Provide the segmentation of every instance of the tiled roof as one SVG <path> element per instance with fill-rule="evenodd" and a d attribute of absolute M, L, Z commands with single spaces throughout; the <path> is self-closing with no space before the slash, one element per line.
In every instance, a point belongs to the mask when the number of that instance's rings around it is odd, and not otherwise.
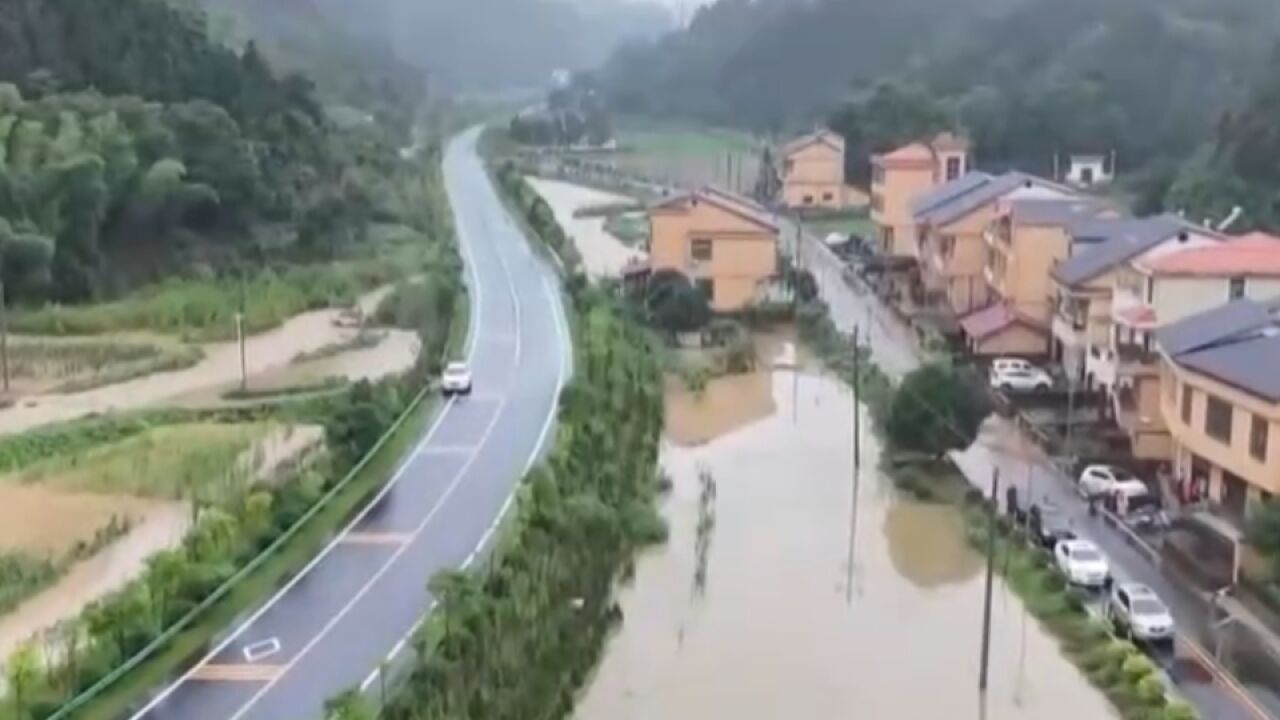
<path fill-rule="evenodd" d="M 975 190 L 992 181 L 995 177 L 982 171 L 972 171 L 960 177 L 937 186 L 915 199 L 912 203 L 912 211 L 917 217 L 959 197 Z"/>
<path fill-rule="evenodd" d="M 975 210 L 1021 187 L 1051 186 L 1047 181 L 1015 171 L 996 176 L 985 175 L 985 182 L 982 177 L 971 180 L 972 185 L 959 185 L 963 190 L 925 210 L 915 213 L 915 220 L 919 223 L 938 225 L 944 225 L 964 217 Z M 964 177 L 952 182 L 959 183 Z"/>
<path fill-rule="evenodd" d="M 828 129 L 822 129 L 794 139 L 783 147 L 783 155 L 790 155 L 812 144 L 823 143 L 843 153 L 845 146 L 845 142 L 842 136 Z"/>
<path fill-rule="evenodd" d="M 732 192 L 711 186 L 705 186 L 698 189 L 672 196 L 650 206 L 653 209 L 670 209 L 681 208 L 695 201 L 704 201 L 761 226 L 776 232 L 778 227 L 773 215 L 765 208 L 752 200 Z"/>
<path fill-rule="evenodd" d="M 1197 275 L 1220 276 L 1246 275 L 1255 276 L 1280 276 L 1280 238 L 1260 233 L 1256 233 L 1216 245 L 1184 249 L 1159 257 L 1146 264 L 1146 268 L 1156 273 L 1168 275 Z"/>
<path fill-rule="evenodd" d="M 1195 227 L 1175 215 L 1162 215 L 1149 218 L 1083 219 L 1070 230 L 1076 238 L 1087 237 L 1090 241 L 1085 250 L 1065 260 L 1054 269 L 1052 274 L 1063 285 L 1070 286 L 1086 281 L 1109 269 L 1129 260 L 1184 231 Z"/>
<path fill-rule="evenodd" d="M 876 156 L 876 160 L 889 161 L 925 161 L 932 162 L 934 158 L 934 152 L 925 143 L 915 142 L 900 147 L 888 152 Z"/>
<path fill-rule="evenodd" d="M 960 319 L 960 325 L 966 335 L 973 339 L 982 340 L 998 333 L 1016 324 L 1040 330 L 1039 326 L 1004 303 L 996 303 L 985 308 L 974 312 Z"/>
<path fill-rule="evenodd" d="M 1118 216 L 1114 209 L 1099 201 L 1085 198 L 1028 198 L 1014 200 L 1011 204 L 1011 215 L 1016 222 L 1033 225 L 1049 225 L 1062 226 L 1070 230 L 1076 223 Z"/>
<path fill-rule="evenodd" d="M 1156 332 L 1156 339 L 1161 348 L 1174 362 L 1256 396 L 1275 402 L 1280 402 L 1280 342 L 1280 299 L 1263 302 L 1247 299 L 1241 299 L 1184 319 Z"/>

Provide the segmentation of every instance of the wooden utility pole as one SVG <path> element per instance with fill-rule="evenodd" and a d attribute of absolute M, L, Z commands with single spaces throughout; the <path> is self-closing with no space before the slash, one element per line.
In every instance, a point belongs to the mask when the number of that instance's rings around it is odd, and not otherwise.
<path fill-rule="evenodd" d="M 990 503 L 988 515 L 989 527 L 987 550 L 987 564 L 985 581 L 978 690 L 984 701 L 988 687 L 993 580 L 994 560 L 997 526 L 997 509 L 999 486 L 999 468 L 994 468 L 992 472 Z"/>
<path fill-rule="evenodd" d="M 236 326 L 239 349 L 240 369 L 240 388 L 243 393 L 247 388 L 246 328 L 247 292 L 244 267 L 240 274 L 240 286 L 239 309 L 236 316 Z"/>
<path fill-rule="evenodd" d="M 10 373 L 8 347 L 7 305 L 3 280 L 0 278 L 0 371 L 3 377 L 3 392 L 8 393 L 10 389 Z"/>

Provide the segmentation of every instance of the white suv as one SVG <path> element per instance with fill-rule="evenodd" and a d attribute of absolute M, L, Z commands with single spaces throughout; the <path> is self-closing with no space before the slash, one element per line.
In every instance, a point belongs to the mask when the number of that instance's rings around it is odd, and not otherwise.
<path fill-rule="evenodd" d="M 456 395 L 470 395 L 472 387 L 472 379 L 471 374 L 465 363 L 455 362 L 447 365 L 442 375 L 440 383 L 441 391 L 445 396 Z"/>
<path fill-rule="evenodd" d="M 1081 497 L 1085 498 L 1109 495 L 1117 489 L 1135 481 L 1142 483 L 1133 474 L 1119 467 L 1108 465 L 1089 465 L 1079 475 L 1077 490 Z"/>
<path fill-rule="evenodd" d="M 1043 370 L 1033 367 L 1028 368 L 1008 367 L 1003 369 L 993 366 L 990 371 L 989 382 L 993 389 L 1004 391 L 1037 391 L 1042 392 L 1050 390 L 1053 384 L 1051 376 Z"/>

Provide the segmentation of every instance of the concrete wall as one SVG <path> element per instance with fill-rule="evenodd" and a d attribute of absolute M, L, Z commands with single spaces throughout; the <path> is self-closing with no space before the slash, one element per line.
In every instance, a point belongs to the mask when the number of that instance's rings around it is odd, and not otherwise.
<path fill-rule="evenodd" d="M 1054 289 L 1050 272 L 1056 263 L 1067 257 L 1070 241 L 1069 237 L 1063 228 L 1056 226 L 1014 225 L 1012 251 L 1005 284 L 1005 297 L 1019 312 L 1048 326 L 1052 315 Z"/>
<path fill-rule="evenodd" d="M 1046 336 L 1022 325 L 1013 325 L 1004 331 L 982 340 L 971 343 L 970 349 L 974 354 L 986 356 L 1012 355 L 1021 356 L 1040 356 L 1046 354 L 1048 350 L 1048 342 Z"/>
<path fill-rule="evenodd" d="M 787 157 L 783 191 L 784 202 L 791 207 L 819 207 L 831 209 L 845 208 L 848 200 L 844 178 L 844 150 L 821 142 L 813 142 L 797 150 Z"/>
<path fill-rule="evenodd" d="M 882 242 L 881 251 L 894 256 L 917 257 L 917 235 L 911 206 L 914 200 L 935 186 L 935 176 L 932 164 L 906 167 L 884 167 L 882 181 L 873 185 L 872 192 L 873 200 L 871 216 L 877 227 L 877 236 Z M 886 241 L 891 233 L 891 243 Z"/>

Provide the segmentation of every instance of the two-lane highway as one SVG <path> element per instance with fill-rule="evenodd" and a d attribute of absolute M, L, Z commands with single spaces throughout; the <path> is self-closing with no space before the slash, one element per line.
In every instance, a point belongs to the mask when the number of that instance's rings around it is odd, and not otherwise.
<path fill-rule="evenodd" d="M 549 440 L 558 394 L 570 370 L 569 336 L 554 272 L 531 248 L 507 214 L 477 154 L 475 128 L 451 142 L 444 159 L 445 180 L 467 269 L 472 314 L 467 353 L 474 377 L 473 396 L 448 402 L 435 422 L 378 497 L 300 574 L 237 627 L 195 666 L 135 714 L 134 720 L 297 720 L 321 717 L 323 701 L 343 690 L 366 683 L 382 663 L 395 660 L 432 601 L 425 584 L 438 570 L 469 566 L 510 504 L 516 485 Z"/>

